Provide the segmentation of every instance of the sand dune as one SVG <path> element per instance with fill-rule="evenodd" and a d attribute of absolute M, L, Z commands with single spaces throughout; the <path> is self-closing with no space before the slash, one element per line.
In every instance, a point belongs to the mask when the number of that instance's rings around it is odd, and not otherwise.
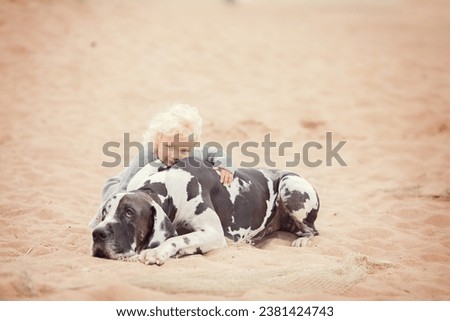
<path fill-rule="evenodd" d="M 233 5 L 220 1 L 106 1 L 84 2 L 68 0 L 29 4 L 24 1 L 2 1 L 0 5 L 0 162 L 0 176 L 0 300 L 428 300 L 449 300 L 450 226 L 450 90 L 450 40 L 450 5 L 448 1 L 365 1 L 363 5 L 355 1 L 243 1 Z M 101 167 L 106 158 L 101 149 L 107 141 L 123 142 L 124 132 L 138 142 L 152 114 L 174 101 L 197 105 L 204 119 L 204 142 L 261 141 L 268 132 L 276 142 L 291 141 L 295 147 L 282 157 L 273 149 L 270 157 L 282 168 L 310 140 L 326 145 L 326 132 L 333 133 L 333 142 L 347 141 L 340 153 L 348 166 L 325 166 L 325 149 L 310 153 L 311 160 L 322 159 L 324 164 L 312 168 L 300 163 L 294 170 L 307 178 L 318 189 L 322 205 L 317 224 L 320 234 L 308 248 L 290 248 L 291 235 L 279 232 L 256 246 L 231 244 L 228 248 L 169 261 L 161 267 L 99 259 L 90 256 L 90 231 L 87 225 L 98 205 L 104 180 L 122 169 Z M 249 160 L 236 148 L 232 154 L 235 165 Z M 257 154 L 263 159 L 264 150 L 258 149 Z"/>

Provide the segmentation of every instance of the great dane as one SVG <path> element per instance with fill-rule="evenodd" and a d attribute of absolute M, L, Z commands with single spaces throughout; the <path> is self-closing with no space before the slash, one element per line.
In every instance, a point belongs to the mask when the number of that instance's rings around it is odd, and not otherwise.
<path fill-rule="evenodd" d="M 295 234 L 299 237 L 291 243 L 293 247 L 305 246 L 313 236 L 319 234 L 314 225 L 319 209 L 319 198 L 314 188 L 300 175 L 286 171 L 270 169 L 256 169 L 244 168 L 236 170 L 231 185 L 225 186 L 221 183 L 218 171 L 207 164 L 192 158 L 188 158 L 167 169 L 153 174 L 142 180 L 140 187 L 132 191 L 116 194 L 102 206 L 99 223 L 92 232 L 93 241 L 92 254 L 96 257 L 137 261 L 147 264 L 163 264 L 169 257 L 206 253 L 212 250 L 226 247 L 226 237 L 236 242 L 258 240 L 275 231 L 287 231 Z"/>

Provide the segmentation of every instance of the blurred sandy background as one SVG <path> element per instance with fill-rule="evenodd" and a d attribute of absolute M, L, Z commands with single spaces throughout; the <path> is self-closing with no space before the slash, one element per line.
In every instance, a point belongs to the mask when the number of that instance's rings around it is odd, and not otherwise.
<path fill-rule="evenodd" d="M 238 1 L 235 5 L 222 1 L 150 1 L 74 1 L 4 1 L 0 2 L 0 267 L 0 300 L 276 300 L 450 300 L 450 222 L 450 1 Z M 108 141 L 123 142 L 123 132 L 139 141 L 151 115 L 175 101 L 197 106 L 204 118 L 204 141 L 261 141 L 269 131 L 276 142 L 291 141 L 298 150 L 311 139 L 325 145 L 325 132 L 333 132 L 333 141 L 347 140 L 340 153 L 348 167 L 322 165 L 313 169 L 301 164 L 294 170 L 313 182 L 323 202 L 316 225 L 321 233 L 309 248 L 289 248 L 291 236 L 280 233 L 256 247 L 242 245 L 169 261 L 162 268 L 90 257 L 90 232 L 87 225 L 99 203 L 101 187 L 106 178 L 122 170 L 100 166 L 106 159 L 101 147 Z M 290 156 L 277 157 L 277 167 L 284 167 Z M 233 157 L 236 165 L 246 159 L 237 150 Z M 324 159 L 324 150 L 311 154 L 311 159 Z"/>

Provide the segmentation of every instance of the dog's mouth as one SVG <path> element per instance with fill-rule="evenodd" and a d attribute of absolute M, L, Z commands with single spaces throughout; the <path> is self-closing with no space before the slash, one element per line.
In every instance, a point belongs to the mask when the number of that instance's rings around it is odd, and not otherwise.
<path fill-rule="evenodd" d="M 99 244 L 95 244 L 95 242 L 92 249 L 92 256 L 97 258 L 112 259 L 113 259 L 114 253 L 106 247 Z"/>
<path fill-rule="evenodd" d="M 109 258 L 102 249 L 95 249 L 93 253 L 93 256 L 99 258 Z"/>
<path fill-rule="evenodd" d="M 133 257 L 137 255 L 137 253 L 136 252 L 131 250 L 127 252 L 123 253 L 118 253 L 112 249 L 106 248 L 103 246 L 98 245 L 94 244 L 92 252 L 92 256 L 98 258 L 108 259 L 119 260 L 128 260 Z"/>

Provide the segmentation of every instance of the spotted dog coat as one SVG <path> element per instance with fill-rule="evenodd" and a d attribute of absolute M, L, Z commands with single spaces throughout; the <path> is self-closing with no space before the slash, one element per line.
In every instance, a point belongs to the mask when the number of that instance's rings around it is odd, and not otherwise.
<path fill-rule="evenodd" d="M 230 187 L 221 184 L 218 172 L 206 164 L 191 158 L 179 162 L 170 168 L 144 178 L 138 189 L 124 193 L 117 194 L 104 204 L 102 211 L 102 221 L 93 231 L 93 243 L 92 252 L 94 256 L 115 259 L 138 260 L 147 264 L 162 264 L 169 258 L 176 255 L 199 254 L 227 246 L 226 237 L 236 242 L 260 239 L 274 231 L 288 231 L 299 236 L 291 245 L 298 247 L 305 245 L 311 237 L 318 234 L 314 225 L 319 209 L 319 198 L 313 187 L 302 177 L 292 172 L 268 169 L 237 169 Z"/>

